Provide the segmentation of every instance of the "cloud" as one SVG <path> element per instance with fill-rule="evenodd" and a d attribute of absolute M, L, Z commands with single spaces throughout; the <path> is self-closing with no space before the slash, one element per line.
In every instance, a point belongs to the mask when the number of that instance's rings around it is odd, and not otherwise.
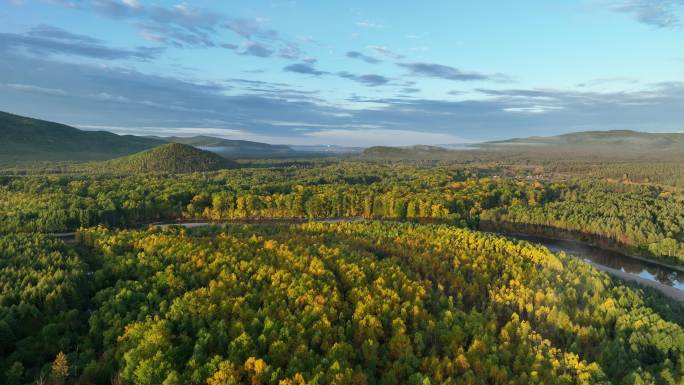
<path fill-rule="evenodd" d="M 411 75 L 416 76 L 438 78 L 455 81 L 496 81 L 500 82 L 508 79 L 503 75 L 490 75 L 471 72 L 465 72 L 453 67 L 438 64 L 417 62 L 418 63 L 399 63 L 396 65 L 410 70 Z"/>
<path fill-rule="evenodd" d="M 286 66 L 282 69 L 286 72 L 292 72 L 296 73 L 303 74 L 318 76 L 328 74 L 328 72 L 318 70 L 310 63 L 295 63 Z"/>
<path fill-rule="evenodd" d="M 527 107 L 512 107 L 504 108 L 503 111 L 510 112 L 524 113 L 539 114 L 543 114 L 551 111 L 564 109 L 562 107 L 556 106 L 535 105 Z"/>
<path fill-rule="evenodd" d="M 65 41 L 70 41 L 88 44 L 103 44 L 101 40 L 89 36 L 83 35 L 75 34 L 54 26 L 45 24 L 41 24 L 30 29 L 26 34 L 33 37 L 43 38 L 47 38 Z"/>
<path fill-rule="evenodd" d="M 52 26 L 41 25 L 28 31 L 26 34 L 0 33 L 0 50 L 7 51 L 18 51 L 38 56 L 55 55 L 72 55 L 107 60 L 130 59 L 146 61 L 157 58 L 165 49 L 159 47 L 137 47 L 133 49 L 119 49 L 106 46 L 103 41 L 87 36 L 74 34 Z"/>
<path fill-rule="evenodd" d="M 420 88 L 406 87 L 400 90 L 401 93 L 409 94 L 418 93 L 422 90 L 418 89 Z"/>
<path fill-rule="evenodd" d="M 507 89 L 501 90 L 477 88 L 475 91 L 491 96 L 509 97 L 533 99 L 540 98 L 548 99 L 549 98 L 558 98 L 559 92 L 555 90 L 551 89 Z M 462 94 L 463 93 L 457 90 L 458 94 Z"/>
<path fill-rule="evenodd" d="M 369 56 L 357 51 L 350 51 L 346 53 L 347 57 L 361 60 L 367 63 L 374 64 L 381 62 L 380 60 L 371 56 Z"/>
<path fill-rule="evenodd" d="M 242 37 L 246 39 L 254 39 L 254 38 L 266 40 L 276 40 L 280 38 L 278 32 L 273 29 L 263 28 L 260 22 L 256 20 L 240 18 L 236 18 L 226 22 L 223 26 Z"/>
<path fill-rule="evenodd" d="M 246 39 L 248 46 L 258 47 L 258 51 L 254 52 L 247 52 L 247 54 L 252 54 L 253 56 L 268 57 L 277 51 L 279 57 L 290 60 L 298 60 L 302 54 L 300 47 L 295 42 L 285 40 L 276 30 L 263 27 L 264 19 L 252 19 L 236 18 L 224 23 L 223 27 L 231 31 L 241 37 Z"/>
<path fill-rule="evenodd" d="M 106 101 L 125 102 L 129 102 L 131 100 L 127 98 L 122 96 L 116 95 L 112 95 L 108 93 L 104 92 L 101 92 L 93 96 L 97 99 L 98 99 Z"/>
<path fill-rule="evenodd" d="M 384 85 L 390 82 L 390 79 L 381 75 L 373 74 L 357 75 L 345 71 L 337 73 L 339 77 L 349 79 L 363 84 L 369 86 L 377 86 Z"/>
<path fill-rule="evenodd" d="M 190 31 L 170 24 L 166 25 L 153 22 L 146 21 L 138 23 L 138 26 L 141 30 L 143 36 L 146 40 L 179 48 L 194 47 L 215 47 L 216 45 L 212 38 L 213 33 L 207 31 L 197 30 Z"/>
<path fill-rule="evenodd" d="M 264 96 L 273 97 L 291 100 L 319 100 L 314 98 L 314 95 L 319 94 L 320 90 L 306 90 L 298 89 L 289 84 L 256 80 L 232 78 L 225 81 L 231 84 L 234 88 L 244 92 L 252 93 Z"/>
<path fill-rule="evenodd" d="M 144 5 L 136 1 L 102 0 L 96 0 L 91 3 L 91 8 L 96 12 L 107 17 L 119 19 L 130 19 L 139 21 L 138 26 L 144 31 L 160 34 L 161 39 L 170 44 L 180 47 L 190 46 L 194 47 L 201 46 L 210 47 L 215 45 L 211 39 L 216 27 L 223 17 L 220 13 L 205 9 L 192 7 L 183 3 L 168 7 L 156 5 Z"/>
<path fill-rule="evenodd" d="M 373 45 L 366 47 L 369 49 L 386 58 L 394 60 L 399 60 L 403 58 L 404 58 L 404 56 L 393 51 L 388 48 L 383 46 L 378 46 Z"/>
<path fill-rule="evenodd" d="M 52 0 L 52 2 L 71 9 L 79 9 L 93 12 L 105 17 L 122 20 L 131 20 L 142 32 L 143 36 L 149 40 L 163 43 L 177 47 L 211 47 L 216 46 L 212 38 L 219 24 L 225 18 L 222 14 L 206 9 L 193 7 L 183 3 L 170 6 L 150 5 L 134 0 L 100 0 L 88 1 Z"/>
<path fill-rule="evenodd" d="M 246 41 L 239 45 L 229 43 L 221 44 L 220 46 L 226 49 L 234 51 L 239 55 L 252 56 L 263 58 L 271 57 L 275 52 L 275 50 L 268 46 L 261 43 L 250 41 Z M 286 57 L 284 56 L 282 49 L 279 54 L 280 57 Z"/>
<path fill-rule="evenodd" d="M 244 19 L 234 19 L 224 24 L 223 26 L 228 29 L 240 36 L 247 39 L 251 38 L 252 35 L 256 33 L 258 27 L 256 23 L 252 21 Z"/>
<path fill-rule="evenodd" d="M 279 49 L 279 57 L 286 59 L 293 60 L 295 60 L 299 58 L 301 54 L 301 51 L 298 46 L 297 46 L 293 44 L 289 44 Z M 307 58 L 303 60 L 306 62 Z M 313 58 L 308 58 L 309 60 Z M 315 59 L 313 59 L 314 61 L 315 63 Z"/>
<path fill-rule="evenodd" d="M 527 135 L 551 134 L 581 130 L 626 129 L 653 131 L 679 131 L 684 120 L 684 82 L 640 84 L 638 90 L 603 92 L 554 89 L 479 89 L 476 96 L 469 92 L 454 100 L 440 100 L 421 98 L 368 98 L 356 97 L 340 101 L 326 100 L 314 89 L 296 88 L 283 83 L 271 83 L 245 79 L 209 83 L 154 75 L 117 67 L 76 64 L 35 57 L 30 58 L 9 51 L 0 62 L 0 103 L 6 111 L 78 125 L 128 127 L 135 133 L 144 135 L 153 132 L 145 127 L 166 127 L 170 135 L 188 128 L 224 130 L 232 136 L 236 130 L 268 142 L 293 143 L 324 143 L 338 140 L 367 146 L 366 131 L 373 138 L 385 135 L 386 144 L 390 144 L 396 131 L 415 131 L 404 144 L 429 143 L 426 138 L 436 138 L 434 143 L 448 142 L 431 134 L 479 140 L 511 137 L 511 132 L 523 132 Z M 53 89 L 68 96 L 56 97 Z"/>
<path fill-rule="evenodd" d="M 239 52 L 243 55 L 249 55 L 259 57 L 270 57 L 274 51 L 268 48 L 261 44 L 253 42 L 249 42 L 243 51 Z"/>
<path fill-rule="evenodd" d="M 53 88 L 49 88 L 41 87 L 33 85 L 13 83 L 9 83 L 4 86 L 12 89 L 21 91 L 38 93 L 57 96 L 63 96 L 67 95 L 67 92 L 61 89 Z"/>
<path fill-rule="evenodd" d="M 291 60 L 297 60 L 302 52 L 296 43 L 285 39 L 276 30 L 263 26 L 269 20 L 262 18 L 232 18 L 219 12 L 204 8 L 195 7 L 183 2 L 170 6 L 165 6 L 134 0 L 100 0 L 86 1 L 64 0 L 48 0 L 64 7 L 92 12 L 115 20 L 126 20 L 139 29 L 143 38 L 149 41 L 178 48 L 196 48 L 221 47 L 234 50 L 239 54 L 260 57 L 270 57 L 277 51 L 279 57 Z M 222 30 L 230 31 L 243 39 L 242 50 L 237 49 L 238 45 L 231 43 L 217 43 Z"/>
<path fill-rule="evenodd" d="M 590 87 L 603 85 L 610 84 L 634 84 L 639 83 L 638 79 L 627 77 L 608 77 L 606 78 L 601 78 L 591 79 L 587 81 L 576 84 L 577 87 Z"/>
<path fill-rule="evenodd" d="M 681 16 L 681 12 L 684 8 L 684 3 L 680 0 L 624 0 L 622 1 L 611 1 L 605 5 L 612 11 L 631 15 L 635 19 L 640 22 L 660 28 L 681 28 L 684 24 Z"/>

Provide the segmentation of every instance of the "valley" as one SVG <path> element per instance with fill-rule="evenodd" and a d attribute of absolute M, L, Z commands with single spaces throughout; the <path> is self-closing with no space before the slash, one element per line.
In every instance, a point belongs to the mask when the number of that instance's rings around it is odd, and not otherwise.
<path fill-rule="evenodd" d="M 206 150 L 207 138 L 193 144 L 168 143 L 110 159 L 69 160 L 62 164 L 15 164 L 0 169 L 0 365 L 7 381 L 38 381 L 62 352 L 69 362 L 69 383 L 195 384 L 250 383 L 453 383 L 664 384 L 676 384 L 684 363 L 684 279 L 684 196 L 679 186 L 678 163 L 668 158 L 641 163 L 626 156 L 617 164 L 584 159 L 582 155 L 553 159 L 533 151 L 524 162 L 511 152 L 429 147 L 370 149 L 364 152 L 313 157 L 231 158 Z M 649 175 L 652 168 L 669 172 Z"/>
<path fill-rule="evenodd" d="M 684 385 L 684 16 L 684 0 L 450 1 L 352 1 L 10 0 L 0 2 L 0 385 Z"/>

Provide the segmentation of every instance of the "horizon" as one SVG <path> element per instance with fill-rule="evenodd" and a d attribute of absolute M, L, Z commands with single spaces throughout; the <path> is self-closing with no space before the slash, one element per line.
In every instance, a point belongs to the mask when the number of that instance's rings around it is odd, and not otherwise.
<path fill-rule="evenodd" d="M 205 137 L 265 144 L 277 146 L 288 146 L 294 149 L 312 148 L 323 147 L 345 149 L 351 151 L 357 149 L 365 149 L 373 147 L 385 147 L 408 148 L 424 146 L 438 147 L 449 150 L 474 150 L 483 147 L 478 147 L 478 145 L 494 144 L 511 145 L 519 145 L 524 143 L 512 142 L 527 139 L 540 139 L 558 137 L 566 135 L 581 134 L 610 133 L 658 134 L 684 134 L 682 131 L 674 131 L 652 132 L 618 129 L 587 131 L 578 131 L 554 135 L 521 137 L 510 137 L 498 140 L 492 140 L 472 141 L 460 143 L 437 143 L 433 144 L 417 143 L 405 145 L 395 145 L 377 144 L 365 145 L 361 144 L 355 145 L 344 145 L 325 143 L 306 144 L 276 143 L 252 141 L 234 138 L 230 135 L 223 135 L 219 132 L 216 136 L 209 133 L 184 133 L 174 132 L 158 135 L 142 135 L 134 129 L 129 132 L 115 132 L 107 130 L 108 126 L 92 127 L 88 129 L 80 128 L 66 125 L 83 131 L 98 132 L 103 132 L 113 134 L 120 136 L 134 136 L 144 138 L 157 138 L 161 139 L 184 138 L 194 138 Z M 0 111 L 0 113 L 5 113 L 18 116 L 22 118 L 35 119 L 29 116 L 23 116 L 10 113 L 6 111 Z M 51 123 L 63 124 L 64 123 L 45 121 Z M 207 149 L 201 146 L 197 148 Z"/>
<path fill-rule="evenodd" d="M 420 8 L 403 1 L 392 7 L 364 3 L 267 1 L 220 4 L 209 1 L 186 3 L 163 1 L 155 3 L 133 0 L 55 1 L 3 0 L 0 35 L 0 110 L 88 129 L 143 136 L 208 136 L 286 145 L 335 145 L 349 147 L 474 144 L 489 141 L 590 131 L 629 130 L 644 132 L 681 132 L 684 119 L 684 54 L 679 47 L 684 37 L 684 3 L 677 1 L 654 2 L 646 0 L 580 0 L 560 4 L 537 1 L 466 4 L 439 3 Z"/>
<path fill-rule="evenodd" d="M 322 147 L 359 148 L 382 147 L 382 146 L 393 147 L 435 146 L 438 147 L 442 146 L 446 149 L 455 149 L 451 147 L 459 147 L 459 149 L 472 149 L 477 147 L 477 145 L 515 140 L 556 137 L 562 135 L 589 133 L 627 132 L 645 134 L 684 134 L 684 131 L 640 131 L 624 129 L 608 129 L 604 130 L 575 131 L 549 135 L 537 135 L 525 137 L 518 137 L 514 136 L 493 140 L 487 140 L 471 141 L 456 143 L 437 143 L 431 144 L 421 143 L 417 143 L 393 146 L 380 144 L 366 145 L 361 144 L 355 145 L 342 145 L 327 143 L 302 144 L 262 142 L 254 141 L 252 142 L 263 143 L 273 145 L 282 145 L 296 147 Z M 105 129 L 90 129 L 78 128 L 84 131 L 96 131 L 113 133 L 119 135 L 130 135 L 144 137 L 150 137 L 169 138 L 176 137 L 187 138 L 203 136 L 222 139 L 233 140 L 240 140 L 251 141 L 244 139 L 239 139 L 229 135 L 225 136 L 220 135 L 186 133 L 173 135 L 143 135 L 132 133 L 125 133 L 109 131 Z"/>

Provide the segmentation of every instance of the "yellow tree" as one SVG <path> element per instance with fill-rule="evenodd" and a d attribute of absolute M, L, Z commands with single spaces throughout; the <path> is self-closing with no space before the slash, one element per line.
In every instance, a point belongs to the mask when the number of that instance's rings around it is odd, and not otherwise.
<path fill-rule="evenodd" d="M 64 353 L 60 351 L 55 358 L 52 365 L 52 375 L 53 379 L 56 384 L 63 384 L 65 380 L 69 374 L 69 369 L 67 357 Z"/>

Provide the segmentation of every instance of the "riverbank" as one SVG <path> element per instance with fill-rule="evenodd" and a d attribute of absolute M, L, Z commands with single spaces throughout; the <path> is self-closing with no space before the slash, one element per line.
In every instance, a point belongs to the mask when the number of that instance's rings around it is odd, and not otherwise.
<path fill-rule="evenodd" d="M 568 240 L 517 233 L 489 232 L 491 233 L 547 247 L 553 252 L 563 252 L 574 257 L 580 258 L 584 262 L 612 276 L 625 281 L 634 282 L 640 285 L 654 288 L 670 298 L 680 302 L 684 302 L 684 273 L 676 269 L 670 269 L 667 265 L 657 264 L 652 261 L 636 258 L 610 250 L 603 249 L 593 245 L 573 240 Z"/>
<path fill-rule="evenodd" d="M 594 247 L 613 252 L 618 253 L 626 257 L 678 271 L 684 273 L 684 266 L 665 262 L 659 259 L 635 254 L 621 247 L 615 246 L 614 242 L 606 240 L 602 238 L 600 242 L 595 240 L 595 236 L 589 235 L 578 234 L 572 231 L 543 226 L 531 225 L 485 221 L 480 221 L 480 231 L 482 231 L 511 236 L 536 237 L 554 240 L 558 241 L 573 242 L 586 246 Z M 538 228 L 544 228 L 541 232 Z"/>
<path fill-rule="evenodd" d="M 626 281 L 636 282 L 641 285 L 650 287 L 655 289 L 672 299 L 680 302 L 684 302 L 684 292 L 671 286 L 666 285 L 646 279 L 640 277 L 626 272 L 601 265 L 588 261 L 584 261 L 594 267 L 611 275 Z"/>

